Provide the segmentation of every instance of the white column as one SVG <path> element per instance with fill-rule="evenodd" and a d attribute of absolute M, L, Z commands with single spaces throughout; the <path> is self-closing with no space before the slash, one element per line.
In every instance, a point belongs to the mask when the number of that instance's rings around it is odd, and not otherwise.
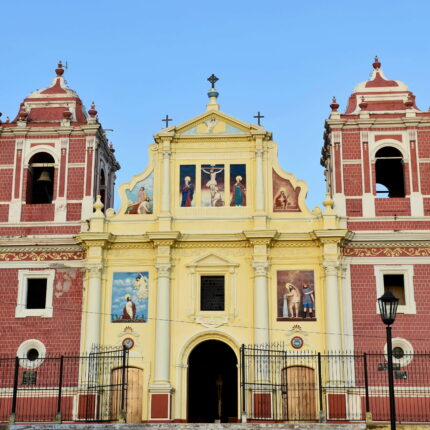
<path fill-rule="evenodd" d="M 163 170 L 162 189 L 161 212 L 166 213 L 170 212 L 170 158 L 171 152 L 168 150 L 163 150 Z"/>
<path fill-rule="evenodd" d="M 263 162 L 263 153 L 264 153 L 263 149 L 257 149 L 256 152 L 256 210 L 258 211 L 264 209 L 264 183 Z"/>
<path fill-rule="evenodd" d="M 343 380 L 342 359 L 335 356 L 336 354 L 340 354 L 342 349 L 341 335 L 340 304 L 338 284 L 338 266 L 336 262 L 326 261 L 324 264 L 326 283 L 326 329 L 327 351 L 328 353 L 333 355 L 328 362 L 328 381 L 339 382 Z"/>
<path fill-rule="evenodd" d="M 96 264 L 88 266 L 89 272 L 89 280 L 87 306 L 86 328 L 85 341 L 85 352 L 91 352 L 93 345 L 98 345 L 100 342 L 100 329 L 101 307 L 101 280 L 102 264 Z"/>
<path fill-rule="evenodd" d="M 254 284 L 254 343 L 259 344 L 269 344 L 269 327 L 268 304 L 267 272 L 268 264 L 265 260 L 260 262 L 253 262 L 253 267 L 255 271 Z"/>
<path fill-rule="evenodd" d="M 170 277 L 171 263 L 157 263 L 156 267 L 158 271 L 157 298 L 155 333 L 155 357 L 154 364 L 155 368 L 154 377 L 154 383 L 170 383 Z"/>
<path fill-rule="evenodd" d="M 338 267 L 336 262 L 328 262 L 324 262 L 326 290 L 325 292 L 326 302 L 326 331 L 327 347 L 328 351 L 337 352 L 341 352 L 341 332 L 340 309 L 340 305 L 338 283 Z"/>

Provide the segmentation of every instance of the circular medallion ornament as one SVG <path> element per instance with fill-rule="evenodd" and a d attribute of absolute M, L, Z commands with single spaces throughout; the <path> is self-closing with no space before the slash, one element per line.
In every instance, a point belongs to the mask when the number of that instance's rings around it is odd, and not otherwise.
<path fill-rule="evenodd" d="M 122 342 L 123 347 L 129 350 L 133 348 L 134 344 L 134 340 L 131 338 L 124 338 Z"/>
<path fill-rule="evenodd" d="M 291 340 L 291 346 L 295 349 L 299 349 L 303 347 L 304 342 L 302 338 L 298 336 L 294 336 Z"/>

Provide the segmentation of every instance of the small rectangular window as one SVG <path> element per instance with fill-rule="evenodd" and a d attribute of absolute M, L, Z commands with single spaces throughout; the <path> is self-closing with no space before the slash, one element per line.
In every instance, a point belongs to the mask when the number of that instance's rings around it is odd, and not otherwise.
<path fill-rule="evenodd" d="M 384 291 L 390 291 L 393 295 L 399 299 L 399 305 L 406 305 L 405 296 L 405 289 L 404 274 L 383 274 L 384 287 Z"/>
<path fill-rule="evenodd" d="M 46 309 L 47 278 L 27 278 L 27 288 L 26 309 Z"/>
<path fill-rule="evenodd" d="M 225 287 L 224 276 L 201 276 L 201 300 L 200 307 L 201 311 L 223 311 L 225 307 Z"/>

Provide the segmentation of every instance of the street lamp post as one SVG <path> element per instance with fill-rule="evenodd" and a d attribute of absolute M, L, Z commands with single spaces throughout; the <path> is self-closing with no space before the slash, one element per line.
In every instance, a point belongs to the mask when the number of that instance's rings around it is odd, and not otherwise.
<path fill-rule="evenodd" d="M 392 340 L 391 326 L 395 320 L 399 299 L 394 296 L 390 291 L 386 291 L 378 300 L 378 302 L 381 318 L 386 327 L 387 345 L 388 367 L 389 396 L 390 406 L 390 414 L 391 430 L 396 430 L 395 394 L 394 389 L 393 365 Z"/>

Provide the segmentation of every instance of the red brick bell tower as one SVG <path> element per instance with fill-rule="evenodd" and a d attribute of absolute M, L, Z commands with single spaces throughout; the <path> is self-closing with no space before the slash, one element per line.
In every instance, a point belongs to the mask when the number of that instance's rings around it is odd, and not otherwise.
<path fill-rule="evenodd" d="M 430 322 L 430 295 L 428 285 L 430 264 L 430 111 L 420 111 L 415 100 L 415 96 L 403 82 L 386 78 L 382 71 L 380 62 L 376 56 L 371 79 L 357 85 L 349 98 L 345 113 L 339 113 L 339 104 L 333 99 L 330 116 L 326 123 L 326 130 L 321 162 L 324 167 L 328 189 L 334 201 L 336 212 L 346 217 L 351 235 L 343 250 L 343 300 L 352 307 L 352 319 L 345 315 L 344 332 L 351 334 L 348 349 L 383 351 L 385 346 L 384 328 L 378 313 L 376 300 L 388 289 L 400 299 L 397 320 L 393 326 L 394 342 L 393 347 L 401 348 L 405 354 L 430 348 L 430 340 L 427 333 Z"/>
<path fill-rule="evenodd" d="M 79 352 L 82 312 L 83 272 L 84 251 L 73 238 L 82 230 L 87 228 L 86 221 L 92 213 L 95 196 L 100 194 L 106 207 L 112 207 L 115 173 L 119 167 L 99 120 L 93 103 L 87 115 L 80 97 L 67 86 L 63 76 L 64 70 L 60 61 L 51 86 L 31 93 L 21 104 L 16 119 L 0 121 L 0 274 L 2 294 L 0 330 L 3 338 L 8 340 L 2 346 L 2 354 L 26 357 L 30 350 L 36 350 L 39 356 Z"/>

